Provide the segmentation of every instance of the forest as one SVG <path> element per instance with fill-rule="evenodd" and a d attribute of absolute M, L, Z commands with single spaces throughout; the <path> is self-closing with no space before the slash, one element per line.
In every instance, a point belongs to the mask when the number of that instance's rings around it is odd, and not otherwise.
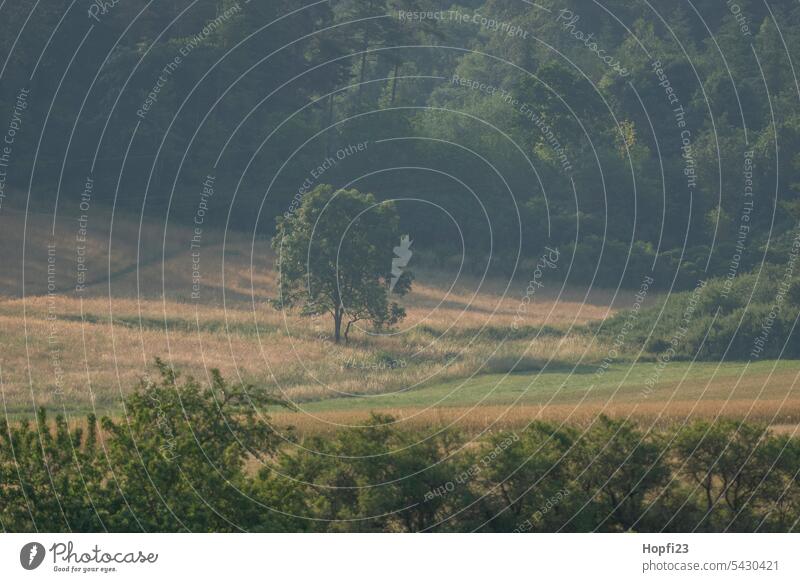
<path fill-rule="evenodd" d="M 634 286 L 651 270 L 661 288 L 688 289 L 700 278 L 786 261 L 798 218 L 798 85 L 794 64 L 800 9 L 795 2 L 671 2 L 667 11 L 643 2 L 573 2 L 494 0 L 447 5 L 419 0 L 339 0 L 308 3 L 207 0 L 200 2 L 121 2 L 88 11 L 67 10 L 67 0 L 52 0 L 27 21 L 29 2 L 5 6 L 0 51 L 5 57 L 0 106 L 26 127 L 13 146 L 14 169 L 4 176 L 3 205 L 23 208 L 27 188 L 50 194 L 36 197 L 35 208 L 72 210 L 87 178 L 93 180 L 93 203 L 190 223 L 203 182 L 211 175 L 217 182 L 207 222 L 271 237 L 277 217 L 291 210 L 294 198 L 322 183 L 374 192 L 379 199 L 426 200 L 427 204 L 399 204 L 403 223 L 414 224 L 416 247 L 434 263 L 451 268 L 463 240 L 469 268 L 477 270 L 491 257 L 490 272 L 509 275 L 547 243 L 574 257 L 570 282 Z M 16 41 L 24 23 L 24 43 Z"/>

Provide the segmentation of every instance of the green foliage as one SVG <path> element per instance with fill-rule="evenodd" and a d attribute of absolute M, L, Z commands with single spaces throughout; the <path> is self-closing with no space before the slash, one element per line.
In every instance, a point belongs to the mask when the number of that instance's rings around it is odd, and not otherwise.
<path fill-rule="evenodd" d="M 279 309 L 301 306 L 301 314 L 308 316 L 331 315 L 334 321 L 334 337 L 336 342 L 343 336 L 347 341 L 352 324 L 365 319 L 377 327 L 393 325 L 405 317 L 405 310 L 395 302 L 389 302 L 393 249 L 400 241 L 398 218 L 391 203 L 377 203 L 373 195 L 360 193 L 356 190 L 337 190 L 328 185 L 321 185 L 305 195 L 297 210 L 278 220 L 277 232 L 271 243 L 278 257 L 276 266 L 279 277 L 279 297 L 272 303 Z M 403 295 L 411 289 L 411 272 L 405 271 L 393 287 L 394 294 Z"/>
<path fill-rule="evenodd" d="M 622 530 L 636 530 L 641 528 L 640 519 L 646 506 L 646 502 L 662 491 L 670 476 L 670 467 L 661 459 L 665 452 L 658 439 L 651 433 L 645 434 L 629 422 L 612 420 L 600 416 L 583 436 L 579 449 L 577 463 L 579 467 L 585 467 L 585 474 L 576 476 L 576 480 L 591 503 L 586 509 L 593 515 L 599 529 Z"/>
<path fill-rule="evenodd" d="M 212 371 L 211 385 L 204 390 L 195 378 L 188 377 L 182 381 L 165 363 L 156 361 L 161 381 L 143 380 L 136 393 L 128 399 L 123 420 L 103 419 L 102 428 L 108 439 L 107 452 L 109 461 L 114 470 L 113 491 L 118 491 L 121 503 L 118 528 L 125 529 L 140 526 L 149 531 L 164 531 L 184 527 L 187 519 L 192 520 L 193 530 L 226 531 L 245 527 L 252 521 L 240 499 L 246 460 L 251 457 L 263 462 L 276 448 L 280 439 L 261 415 L 266 406 L 282 404 L 280 400 L 252 386 L 229 385 L 217 371 Z"/>
<path fill-rule="evenodd" d="M 98 427 L 94 415 L 87 417 L 86 428 L 76 427 L 71 431 L 64 416 L 58 415 L 52 423 L 44 410 L 40 408 L 33 424 L 24 421 L 13 427 L 4 420 L 0 420 L 0 523 L 6 531 L 64 531 L 71 528 L 78 531 L 99 531 L 103 529 L 102 496 L 102 479 L 104 471 L 98 440 Z"/>
<path fill-rule="evenodd" d="M 715 423 L 698 422 L 680 431 L 675 438 L 674 451 L 684 460 L 680 470 L 695 487 L 696 497 L 702 511 L 702 519 L 697 522 L 698 529 L 710 531 L 728 530 L 739 531 L 752 531 L 758 528 L 778 528 L 787 521 L 787 506 L 796 503 L 795 495 L 799 485 L 797 481 L 797 443 L 784 437 L 771 436 L 763 426 L 723 420 Z"/>
<path fill-rule="evenodd" d="M 362 426 L 339 430 L 330 436 L 293 441 L 290 430 L 273 428 L 262 408 L 282 403 L 250 386 L 232 387 L 215 372 L 207 389 L 191 378 L 181 379 L 168 366 L 158 361 L 159 382 L 144 379 L 137 392 L 126 400 L 124 419 L 102 419 L 101 428 L 91 415 L 84 426 L 71 428 L 61 415 L 51 422 L 41 410 L 34 423 L 0 424 L 0 523 L 5 531 L 453 531 L 687 531 L 789 531 L 800 517 L 800 438 L 773 434 L 763 426 L 726 420 L 692 422 L 679 427 L 643 430 L 630 422 L 598 417 L 585 428 L 534 422 L 523 430 L 490 432 L 474 440 L 450 428 L 436 427 L 423 431 L 402 430 L 394 417 L 375 414 Z"/>
<path fill-rule="evenodd" d="M 0 456 L 0 518 L 5 527 L 14 531 L 38 530 L 117 531 L 238 531 L 260 522 L 252 504 L 243 501 L 243 493 L 250 485 L 245 476 L 246 462 L 252 458 L 263 462 L 276 451 L 280 439 L 263 413 L 266 406 L 282 405 L 281 401 L 252 386 L 228 385 L 216 370 L 212 372 L 210 387 L 204 389 L 191 376 L 182 381 L 165 363 L 156 361 L 159 380 L 143 379 L 136 392 L 127 399 L 123 419 L 102 418 L 100 432 L 93 416 L 88 418 L 86 431 L 79 427 L 70 431 L 62 415 L 51 424 L 42 410 L 37 417 L 35 432 L 26 421 L 13 428 L 3 423 Z"/>
<path fill-rule="evenodd" d="M 282 456 L 281 472 L 291 475 L 305 484 L 302 496 L 306 503 L 306 513 L 326 520 L 325 529 L 357 531 L 419 531 L 434 525 L 458 509 L 470 492 L 464 489 L 458 495 L 433 497 L 425 495 L 448 481 L 463 463 L 451 458 L 463 443 L 456 434 L 446 430 L 429 437 L 397 430 L 393 425 L 396 419 L 382 415 L 374 415 L 363 428 L 342 430 L 332 438 L 312 438 L 301 451 Z"/>
<path fill-rule="evenodd" d="M 612 337 L 624 331 L 628 349 L 637 350 L 641 347 L 655 356 L 669 354 L 670 359 L 728 360 L 795 359 L 800 357 L 800 339 L 796 326 L 798 281 L 785 266 L 768 265 L 754 273 L 740 274 L 734 278 L 711 278 L 693 291 L 675 293 L 641 310 L 632 321 L 629 312 L 623 311 L 598 326 L 603 337 Z"/>
<path fill-rule="evenodd" d="M 492 517 L 491 530 L 509 531 L 529 520 L 533 531 L 553 531 L 561 527 L 578 506 L 575 501 L 579 496 L 574 488 L 569 489 L 571 464 L 568 453 L 575 445 L 576 433 L 569 429 L 557 429 L 545 423 L 536 422 L 519 435 L 500 433 L 490 437 L 476 456 L 480 459 L 491 459 L 478 477 L 477 484 L 487 492 L 481 499 L 481 514 Z M 558 498 L 560 492 L 564 499 L 550 510 L 543 512 L 549 500 Z"/>

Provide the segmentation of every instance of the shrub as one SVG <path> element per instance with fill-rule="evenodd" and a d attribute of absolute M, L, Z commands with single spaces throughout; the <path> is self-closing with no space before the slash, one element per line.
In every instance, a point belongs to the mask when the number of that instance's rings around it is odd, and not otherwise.
<path fill-rule="evenodd" d="M 763 426 L 734 421 L 696 422 L 677 428 L 644 431 L 633 423 L 599 417 L 585 429 L 536 422 L 519 432 L 496 431 L 469 443 L 458 431 L 433 427 L 424 431 L 400 430 L 394 418 L 375 414 L 365 426 L 338 430 L 332 436 L 308 438 L 297 446 L 286 446 L 263 414 L 263 407 L 284 404 L 252 386 L 232 387 L 215 371 L 207 389 L 190 377 L 182 379 L 158 360 L 159 382 L 145 379 L 126 403 L 123 420 L 88 418 L 85 427 L 70 427 L 62 415 L 51 421 L 41 410 L 33 423 L 0 424 L 0 521 L 5 531 L 433 531 L 791 531 L 800 516 L 800 438 L 772 434 Z"/>

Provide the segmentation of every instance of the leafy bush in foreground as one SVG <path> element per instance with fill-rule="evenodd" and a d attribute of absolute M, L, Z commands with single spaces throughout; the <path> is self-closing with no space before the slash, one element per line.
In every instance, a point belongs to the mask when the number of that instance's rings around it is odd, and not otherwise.
<path fill-rule="evenodd" d="M 61 415 L 50 421 L 42 410 L 33 423 L 0 424 L 0 525 L 7 531 L 631 531 L 793 531 L 800 520 L 800 438 L 773 434 L 762 426 L 727 420 L 693 422 L 667 429 L 646 429 L 629 422 L 598 417 L 586 428 L 535 422 L 520 431 L 491 432 L 472 441 L 453 429 L 432 427 L 424 431 L 401 430 L 391 416 L 375 415 L 362 427 L 341 429 L 329 437 L 312 437 L 295 443 L 290 431 L 274 429 L 262 410 L 281 402 L 250 386 L 232 387 L 215 371 L 207 389 L 190 377 L 182 379 L 158 361 L 159 382 L 146 379 L 126 402 L 125 415 L 119 420 L 88 418 L 84 426 L 71 426 Z"/>

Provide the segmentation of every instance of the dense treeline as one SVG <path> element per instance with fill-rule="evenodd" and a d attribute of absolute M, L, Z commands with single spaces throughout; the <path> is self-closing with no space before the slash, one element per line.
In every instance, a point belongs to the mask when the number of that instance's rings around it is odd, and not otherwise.
<path fill-rule="evenodd" d="M 734 260 L 740 273 L 765 260 L 779 262 L 797 218 L 800 125 L 795 60 L 800 32 L 800 7 L 796 2 L 739 0 L 735 11 L 716 0 L 659 4 L 613 0 L 602 3 L 505 0 L 463 0 L 459 5 L 425 0 L 345 0 L 304 4 L 283 0 L 244 3 L 230 0 L 156 2 L 125 1 L 93 15 L 86 3 L 57 0 L 35 4 L 32 0 L 5 4 L 0 25 L 0 57 L 9 59 L 3 71 L 0 109 L 11 118 L 20 89 L 30 90 L 13 153 L 6 204 L 23 203 L 29 182 L 36 193 L 32 205 L 51 208 L 60 190 L 63 210 L 72 210 L 88 176 L 94 178 L 94 201 L 135 209 L 171 207 L 170 220 L 192 220 L 203 181 L 212 173 L 217 181 L 210 221 L 224 224 L 231 206 L 231 226 L 272 234 L 275 217 L 286 212 L 300 189 L 323 182 L 376 193 L 379 198 L 419 198 L 430 203 L 398 205 L 418 251 L 457 267 L 463 230 L 469 265 L 481 272 L 491 249 L 494 268 L 510 273 L 520 256 L 529 260 L 546 244 L 560 248 L 571 262 L 570 280 L 612 285 L 621 279 L 635 286 L 645 272 L 654 272 L 657 286 L 690 288 L 699 276 L 726 274 Z M 438 17 L 419 17 L 424 11 L 440 11 Z"/>
<path fill-rule="evenodd" d="M 472 439 L 444 427 L 413 433 L 398 427 L 389 416 L 374 415 L 365 427 L 342 430 L 331 437 L 295 438 L 288 429 L 273 427 L 261 410 L 280 403 L 256 388 L 232 386 L 214 372 L 212 386 L 204 389 L 192 378 L 180 378 L 159 361 L 160 379 L 144 378 L 138 391 L 127 400 L 123 419 L 90 419 L 77 427 L 58 415 L 54 422 L 41 411 L 33 423 L 2 424 L 0 432 L 0 523 L 4 531 L 520 531 L 795 531 L 800 517 L 800 438 L 770 433 L 764 426 L 734 421 L 694 422 L 657 429 L 602 417 L 583 427 L 534 422 L 522 431 L 491 432 Z"/>
<path fill-rule="evenodd" d="M 693 290 L 665 295 L 645 308 L 624 310 L 604 322 L 592 325 L 602 338 L 637 353 L 655 355 L 662 359 L 673 359 L 719 361 L 727 360 L 800 359 L 800 330 L 797 325 L 800 308 L 800 279 L 795 274 L 794 258 L 788 265 L 766 265 L 754 272 L 731 277 L 698 280 Z"/>

